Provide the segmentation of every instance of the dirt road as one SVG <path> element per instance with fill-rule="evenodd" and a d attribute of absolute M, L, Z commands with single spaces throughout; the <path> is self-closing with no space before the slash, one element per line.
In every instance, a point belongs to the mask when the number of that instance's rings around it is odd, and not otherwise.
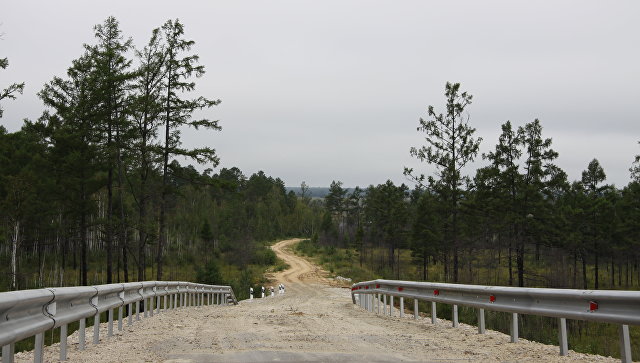
<path fill-rule="evenodd" d="M 308 261 L 293 254 L 289 249 L 297 240 L 286 240 L 273 245 L 274 252 L 290 265 L 290 269 L 273 275 L 273 279 L 286 285 L 286 294 L 262 299 L 246 300 L 235 306 L 208 306 L 169 311 L 141 321 L 121 334 L 101 340 L 99 345 L 89 344 L 84 352 L 77 351 L 77 332 L 70 337 L 69 362 L 203 362 L 222 361 L 226 362 L 265 361 L 350 361 L 511 362 L 618 361 L 614 359 L 571 352 L 568 357 L 558 357 L 558 347 L 521 340 L 516 344 L 509 343 L 509 336 L 491 331 L 478 336 L 476 328 L 463 324 L 458 328 L 452 328 L 450 323 L 444 320 L 433 326 L 429 320 L 381 316 L 369 313 L 352 304 L 349 289 L 333 287 L 326 273 Z M 58 347 L 54 346 L 45 348 L 45 360 L 57 361 Z M 31 353 L 19 353 L 16 361 L 32 361 Z M 91 340 L 91 331 L 87 330 L 87 338 Z"/>

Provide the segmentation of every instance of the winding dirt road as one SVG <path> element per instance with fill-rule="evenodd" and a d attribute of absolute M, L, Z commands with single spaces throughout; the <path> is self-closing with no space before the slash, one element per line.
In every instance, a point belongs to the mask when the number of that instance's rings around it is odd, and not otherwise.
<path fill-rule="evenodd" d="M 352 303 L 349 289 L 339 288 L 321 269 L 290 251 L 290 247 L 299 240 L 286 240 L 273 245 L 273 251 L 290 265 L 289 269 L 272 275 L 275 285 L 280 282 L 287 286 L 286 295 L 241 301 L 238 306 L 205 306 L 165 312 L 139 322 L 112 337 L 106 337 L 105 323 L 99 346 L 88 343 L 86 351 L 77 351 L 77 332 L 70 337 L 69 362 L 218 362 L 299 361 L 363 361 L 493 362 L 527 362 L 618 361 L 614 359 L 571 352 L 568 357 L 558 357 L 558 347 L 534 343 L 521 339 L 519 343 L 511 344 L 507 335 L 492 331 L 479 336 L 475 327 L 460 324 L 460 328 L 452 328 L 450 322 L 441 319 L 437 325 L 430 324 L 430 319 L 411 320 L 409 314 L 404 318 L 384 316 L 368 313 Z M 57 361 L 58 346 L 45 348 L 45 361 Z M 16 361 L 32 361 L 32 353 L 18 353 Z M 87 339 L 91 341 L 91 331 L 87 329 Z"/>

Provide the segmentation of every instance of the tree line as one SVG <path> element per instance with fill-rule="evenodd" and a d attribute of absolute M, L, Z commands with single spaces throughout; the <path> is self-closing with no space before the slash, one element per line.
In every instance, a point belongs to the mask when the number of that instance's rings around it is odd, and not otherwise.
<path fill-rule="evenodd" d="M 285 190 L 283 181 L 260 172 L 247 177 L 237 168 L 226 168 L 214 175 L 213 170 L 220 162 L 215 150 L 209 147 L 186 148 L 180 134 L 189 127 L 201 132 L 222 130 L 218 121 L 196 116 L 206 114 L 221 101 L 196 94 L 196 80 L 206 72 L 193 50 L 195 42 L 186 38 L 183 24 L 178 20 L 169 20 L 151 32 L 148 42 L 141 48 L 134 47 L 132 39 L 123 36 L 117 19 L 110 17 L 94 27 L 94 43 L 84 45 L 82 53 L 72 63 L 64 75 L 53 77 L 38 94 L 45 108 L 39 120 L 26 120 L 20 131 L 10 133 L 0 125 L 0 261 L 0 289 L 15 289 L 53 285 L 81 285 L 151 279 L 184 278 L 184 269 L 191 272 L 203 263 L 243 268 L 252 265 L 274 264 L 275 258 L 258 242 L 290 235 L 310 234 L 319 213 L 316 203 L 304 202 Z M 13 98 L 24 89 L 24 84 L 14 84 L 0 92 L 0 100 Z M 202 173 L 184 162 L 196 162 L 206 168 Z M 2 70 L 8 67 L 8 59 L 0 59 Z"/>
<path fill-rule="evenodd" d="M 402 251 L 408 250 L 416 273 L 403 278 L 486 284 L 584 288 L 620 288 L 639 284 L 640 230 L 640 154 L 631 161 L 631 177 L 627 186 L 620 188 L 605 183 L 607 174 L 596 158 L 586 165 L 580 180 L 569 181 L 565 172 L 554 163 L 559 154 L 552 149 L 552 139 L 544 136 L 541 122 L 537 119 L 519 126 L 507 121 L 501 127 L 498 142 L 492 151 L 479 155 L 480 138 L 476 137 L 466 108 L 472 103 L 472 95 L 460 90 L 460 84 L 447 83 L 445 89 L 446 107 L 442 114 L 429 105 L 426 119 L 420 119 L 417 131 L 425 135 L 425 145 L 410 148 L 410 154 L 436 171 L 429 176 L 406 167 L 403 174 L 416 186 L 396 185 L 391 181 L 349 193 L 335 180 L 326 199 L 326 210 L 318 239 L 321 244 L 346 247 L 357 251 L 361 263 L 367 264 L 384 277 L 400 278 L 402 269 L 409 269 L 401 258 Z M 473 175 L 465 175 L 465 166 L 479 157 L 485 162 Z M 602 280 L 606 269 L 607 282 Z"/>

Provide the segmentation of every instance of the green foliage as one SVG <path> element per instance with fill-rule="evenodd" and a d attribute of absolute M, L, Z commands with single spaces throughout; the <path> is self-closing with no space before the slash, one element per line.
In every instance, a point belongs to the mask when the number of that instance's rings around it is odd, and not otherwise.
<path fill-rule="evenodd" d="M 225 281 L 223 280 L 222 275 L 218 266 L 218 262 L 214 260 L 211 260 L 202 267 L 196 265 L 196 282 L 205 284 L 222 285 L 226 285 Z"/>
<path fill-rule="evenodd" d="M 17 93 L 22 94 L 24 89 L 25 83 L 13 83 L 4 89 L 0 89 L 0 102 L 4 99 L 14 99 L 16 98 L 15 94 Z M 9 63 L 7 58 L 0 58 L 0 69 L 5 69 L 8 67 Z M 2 118 L 3 110 L 0 106 L 0 118 Z"/>

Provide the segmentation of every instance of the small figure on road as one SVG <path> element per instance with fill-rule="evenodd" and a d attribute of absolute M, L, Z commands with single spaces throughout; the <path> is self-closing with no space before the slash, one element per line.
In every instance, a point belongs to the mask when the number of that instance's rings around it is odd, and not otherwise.
<path fill-rule="evenodd" d="M 265 288 L 266 287 L 262 286 L 262 298 L 265 298 Z"/>
<path fill-rule="evenodd" d="M 250 287 L 250 299 L 253 299 L 253 289 L 254 288 Z"/>
<path fill-rule="evenodd" d="M 271 297 L 274 297 L 274 291 L 275 291 L 273 286 L 271 286 L 270 289 L 271 293 Z"/>

